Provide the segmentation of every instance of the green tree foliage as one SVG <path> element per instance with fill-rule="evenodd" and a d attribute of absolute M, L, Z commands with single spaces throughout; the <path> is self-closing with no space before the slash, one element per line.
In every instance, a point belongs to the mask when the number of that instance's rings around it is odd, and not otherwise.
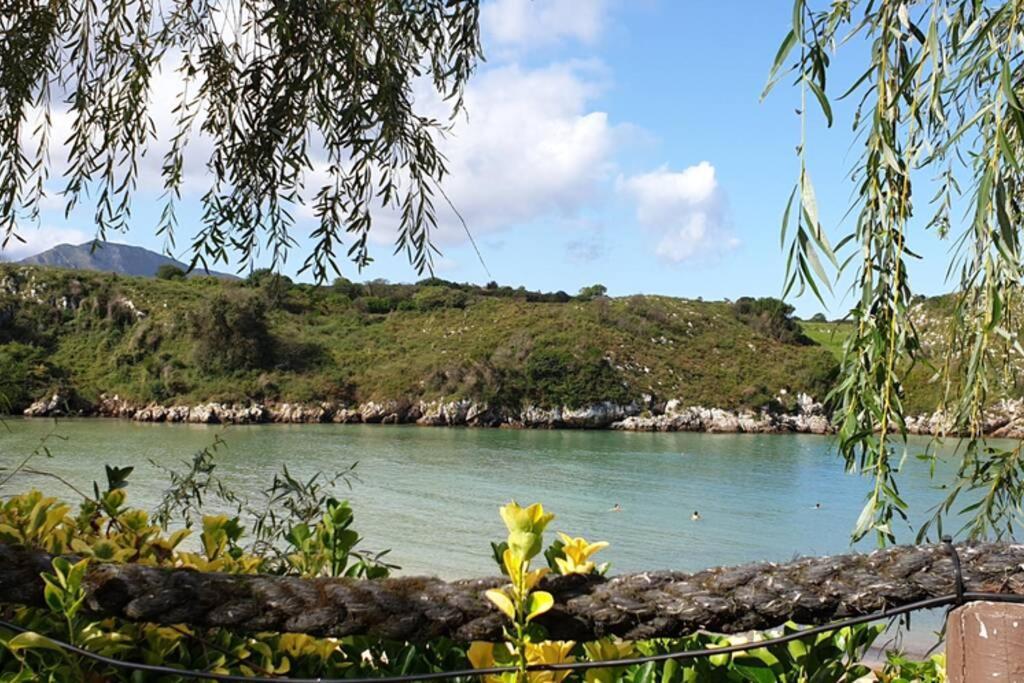
<path fill-rule="evenodd" d="M 580 357 L 564 352 L 550 349 L 537 349 L 528 357 L 524 369 L 525 395 L 547 397 L 547 407 L 562 406 L 576 407 L 606 401 L 624 404 L 633 398 L 612 366 L 594 349 L 589 349 Z"/>
<path fill-rule="evenodd" d="M 785 343 L 801 343 L 808 342 L 799 325 L 793 317 L 794 307 L 778 299 L 770 297 L 755 298 L 751 297 L 740 297 L 733 305 L 734 312 L 738 318 L 759 332 L 776 340 Z"/>
<path fill-rule="evenodd" d="M 825 314 L 820 312 L 813 315 L 810 319 L 811 322 L 822 323 L 827 322 L 827 318 Z"/>
<path fill-rule="evenodd" d="M 155 274 L 158 279 L 171 280 L 184 280 L 186 276 L 185 271 L 175 265 L 169 264 L 166 264 L 159 266 Z"/>
<path fill-rule="evenodd" d="M 601 284 L 595 284 L 590 286 L 586 286 L 580 289 L 577 297 L 582 300 L 590 300 L 599 297 L 605 296 L 607 293 L 607 288 Z"/>
<path fill-rule="evenodd" d="M 246 284 L 259 290 L 269 307 L 278 308 L 285 304 L 289 291 L 294 283 L 290 278 L 271 269 L 255 269 L 246 279 Z"/>
<path fill-rule="evenodd" d="M 783 78 L 793 77 L 801 94 L 800 116 L 807 117 L 809 102 L 816 102 L 829 125 L 834 120 L 827 81 L 837 48 L 854 46 L 863 61 L 852 78 L 831 88 L 856 104 L 853 126 L 861 153 L 850 173 L 854 188 L 851 226 L 832 247 L 820 222 L 802 138 L 799 146 L 800 172 L 783 219 L 783 240 L 788 246 L 787 290 L 807 288 L 818 295 L 837 275 L 851 278 L 855 292 L 839 385 L 835 390 L 840 449 L 850 469 L 868 472 L 875 481 L 854 533 L 857 538 L 873 532 L 881 542 L 893 540 L 892 521 L 906 515 L 906 504 L 899 494 L 898 471 L 906 453 L 905 386 L 916 365 L 928 363 L 907 262 L 917 257 L 912 240 L 928 239 L 910 227 L 923 224 L 938 238 L 951 240 L 950 284 L 959 290 L 947 328 L 938 335 L 949 340 L 946 357 L 930 369 L 945 396 L 936 406 L 945 412 L 952 431 L 967 435 L 955 479 L 947 483 L 949 495 L 921 536 L 941 530 L 943 516 L 970 503 L 966 530 L 973 536 L 1013 534 L 1024 493 L 1024 461 L 1019 447 L 1007 450 L 984 442 L 985 411 L 1003 386 L 1013 383 L 1021 353 L 1019 316 L 1024 258 L 1021 241 L 1024 132 L 1024 58 L 1021 35 L 1022 7 L 1016 2 L 864 0 L 836 3 L 796 0 L 791 28 L 778 52 L 767 89 Z"/>
<path fill-rule="evenodd" d="M 20 412 L 44 392 L 50 389 L 53 382 L 52 368 L 46 360 L 46 353 L 40 348 L 15 342 L 0 345 L 0 409 L 13 412 Z"/>
<path fill-rule="evenodd" d="M 425 311 L 440 308 L 465 308 L 469 298 L 465 291 L 441 286 L 432 286 L 421 287 L 412 298 L 417 309 Z"/>
<path fill-rule="evenodd" d="M 250 294 L 232 293 L 215 295 L 190 316 L 191 333 L 195 343 L 195 360 L 200 367 L 210 372 L 226 372 L 264 368 L 270 365 L 274 356 L 274 340 L 269 331 L 266 315 L 266 306 L 262 298 Z"/>
<path fill-rule="evenodd" d="M 209 158 L 198 162 L 212 177 L 203 198 L 202 224 L 192 243 L 192 266 L 228 260 L 230 250 L 248 262 L 265 243 L 277 265 L 295 242 L 292 232 L 297 205 L 308 204 L 317 218 L 306 266 L 320 282 L 334 269 L 340 248 L 361 267 L 370 261 L 367 243 L 374 210 L 384 206 L 398 215 L 397 246 L 421 272 L 432 266 L 431 232 L 436 224 L 434 197 L 448 170 L 435 142 L 448 126 L 416 106 L 414 83 L 429 83 L 455 114 L 462 108 L 462 91 L 480 56 L 477 0 L 427 0 L 410 4 L 382 0 L 285 3 L 257 0 L 193 2 L 189 0 L 99 0 L 67 3 L 5 2 L 0 20 L 0 208 L 0 243 L 17 239 L 21 217 L 36 220 L 53 165 L 67 163 L 63 178 L 68 207 L 93 197 L 98 237 L 127 228 L 142 157 L 158 140 L 150 109 L 154 73 L 173 72 L 181 82 L 174 107 L 175 127 L 166 140 L 161 175 L 167 201 L 156 229 L 173 243 L 177 220 L 175 210 L 186 172 L 186 150 L 199 129 L 213 147 Z M 72 126 L 66 139 L 55 139 L 52 123 L 57 103 L 67 102 Z M 306 191 L 315 162 L 327 176 L 321 184 Z M 50 154 L 58 144 L 64 154 Z"/>

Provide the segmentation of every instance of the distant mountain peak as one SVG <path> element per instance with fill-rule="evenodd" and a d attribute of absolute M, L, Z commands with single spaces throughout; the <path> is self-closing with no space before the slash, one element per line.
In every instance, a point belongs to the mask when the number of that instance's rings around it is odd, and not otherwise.
<path fill-rule="evenodd" d="M 136 276 L 153 277 L 161 266 L 169 264 L 187 271 L 188 265 L 162 254 L 138 246 L 104 241 L 95 242 L 90 241 L 79 245 L 61 244 L 35 255 L 21 260 L 19 264 L 108 272 Z M 226 279 L 238 279 L 233 275 L 209 270 L 209 275 Z M 192 275 L 203 275 L 208 273 L 198 270 Z"/>

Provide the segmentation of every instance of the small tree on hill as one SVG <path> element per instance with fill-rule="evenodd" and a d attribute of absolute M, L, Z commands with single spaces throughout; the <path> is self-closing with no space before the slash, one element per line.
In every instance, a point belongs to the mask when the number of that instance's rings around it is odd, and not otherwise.
<path fill-rule="evenodd" d="M 182 280 L 186 279 L 186 274 L 184 270 L 172 264 L 165 264 L 158 267 L 155 275 L 157 279 L 168 280 Z"/>
<path fill-rule="evenodd" d="M 190 317 L 191 332 L 195 343 L 195 355 L 197 364 L 206 371 L 219 372 L 230 372 L 266 368 L 271 364 L 274 354 L 274 341 L 269 331 L 266 316 L 266 305 L 261 297 L 246 293 L 217 294 Z"/>
<path fill-rule="evenodd" d="M 593 285 L 584 287 L 580 289 L 577 298 L 585 301 L 604 296 L 607 294 L 607 288 L 601 284 L 595 284 Z"/>

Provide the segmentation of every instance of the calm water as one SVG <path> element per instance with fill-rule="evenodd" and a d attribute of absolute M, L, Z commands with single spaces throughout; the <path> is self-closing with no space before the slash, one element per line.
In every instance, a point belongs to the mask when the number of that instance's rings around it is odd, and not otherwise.
<path fill-rule="evenodd" d="M 338 471 L 356 462 L 361 482 L 337 492 L 354 503 L 357 527 L 368 549 L 392 548 L 391 558 L 406 573 L 427 573 L 453 578 L 495 573 L 488 542 L 505 536 L 496 508 L 514 496 L 521 503 L 540 501 L 557 515 L 551 529 L 611 542 L 602 559 L 612 562 L 612 573 L 666 568 L 688 570 L 760 560 L 784 561 L 800 554 L 826 554 L 850 550 L 849 533 L 863 503 L 868 481 L 845 474 L 828 438 L 810 435 L 732 435 L 425 428 L 411 426 L 301 425 L 221 426 L 146 424 L 100 419 L 53 421 L 12 419 L 0 427 L 0 467 L 19 463 L 49 432 L 62 436 L 48 440 L 53 458 L 34 461 L 33 466 L 56 472 L 77 486 L 91 488 L 92 480 L 104 481 L 103 465 L 135 466 L 129 489 L 131 504 L 152 510 L 167 484 L 167 477 L 151 461 L 183 470 L 182 461 L 219 438 L 227 444 L 216 455 L 220 476 L 238 493 L 251 495 L 267 485 L 285 463 L 293 474 L 308 477 L 319 471 Z M 909 457 L 903 482 L 903 496 L 920 517 L 943 496 L 931 483 L 926 465 Z M 903 644 L 920 654 L 934 643 L 941 614 L 919 614 Z M 24 475 L 0 492 L 0 496 L 33 485 L 74 500 L 56 481 Z M 907 525 L 896 529 L 900 542 L 913 542 L 913 531 Z M 929 441 L 913 441 L 911 454 L 922 451 Z M 693 510 L 700 510 L 703 521 L 690 521 Z M 619 502 L 623 512 L 609 512 Z"/>
<path fill-rule="evenodd" d="M 849 550 L 849 532 L 863 503 L 867 481 L 844 473 L 828 438 L 809 435 L 729 435 L 423 428 L 404 426 L 307 425 L 221 426 L 142 424 L 114 420 L 10 421 L 0 431 L 0 464 L 10 466 L 30 451 L 48 431 L 68 438 L 49 442 L 54 459 L 33 464 L 57 472 L 80 487 L 103 478 L 103 465 L 136 466 L 129 489 L 131 503 L 151 509 L 166 485 L 166 476 L 149 461 L 181 468 L 180 462 L 219 436 L 228 444 L 218 455 L 219 474 L 236 492 L 253 493 L 268 483 L 284 463 L 296 476 L 343 469 L 355 461 L 362 482 L 340 493 L 354 502 L 356 525 L 369 549 L 393 548 L 391 557 L 407 573 L 432 573 L 450 578 L 494 572 L 488 542 L 505 536 L 496 508 L 512 497 L 523 503 L 541 501 L 558 515 L 552 528 L 612 543 L 603 554 L 617 572 L 665 568 L 688 570 L 756 560 L 786 560 L 798 554 L 823 554 Z M 927 467 L 910 459 L 904 479 L 905 499 L 921 514 L 942 497 L 929 481 Z M 17 489 L 30 483 L 59 494 L 59 483 L 25 477 Z M 910 542 L 914 533 L 907 527 L 898 530 L 900 540 Z M 699 523 L 689 520 L 694 509 L 704 517 Z M 617 502 L 623 512 L 608 511 Z"/>

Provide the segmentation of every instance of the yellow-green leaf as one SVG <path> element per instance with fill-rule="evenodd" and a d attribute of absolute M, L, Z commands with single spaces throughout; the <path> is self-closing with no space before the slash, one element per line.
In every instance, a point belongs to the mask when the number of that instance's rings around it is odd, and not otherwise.
<path fill-rule="evenodd" d="M 545 591 L 537 591 L 530 594 L 527 621 L 530 621 L 550 610 L 554 604 L 554 600 L 552 595 Z"/>
<path fill-rule="evenodd" d="M 40 634 L 31 631 L 19 634 L 10 639 L 6 644 L 7 648 L 13 652 L 29 649 L 44 649 L 63 653 L 63 650 L 55 643 L 48 638 Z"/>
<path fill-rule="evenodd" d="M 491 589 L 486 592 L 486 597 L 501 611 L 510 619 L 515 619 L 515 608 L 513 603 L 503 590 L 497 589 Z"/>

